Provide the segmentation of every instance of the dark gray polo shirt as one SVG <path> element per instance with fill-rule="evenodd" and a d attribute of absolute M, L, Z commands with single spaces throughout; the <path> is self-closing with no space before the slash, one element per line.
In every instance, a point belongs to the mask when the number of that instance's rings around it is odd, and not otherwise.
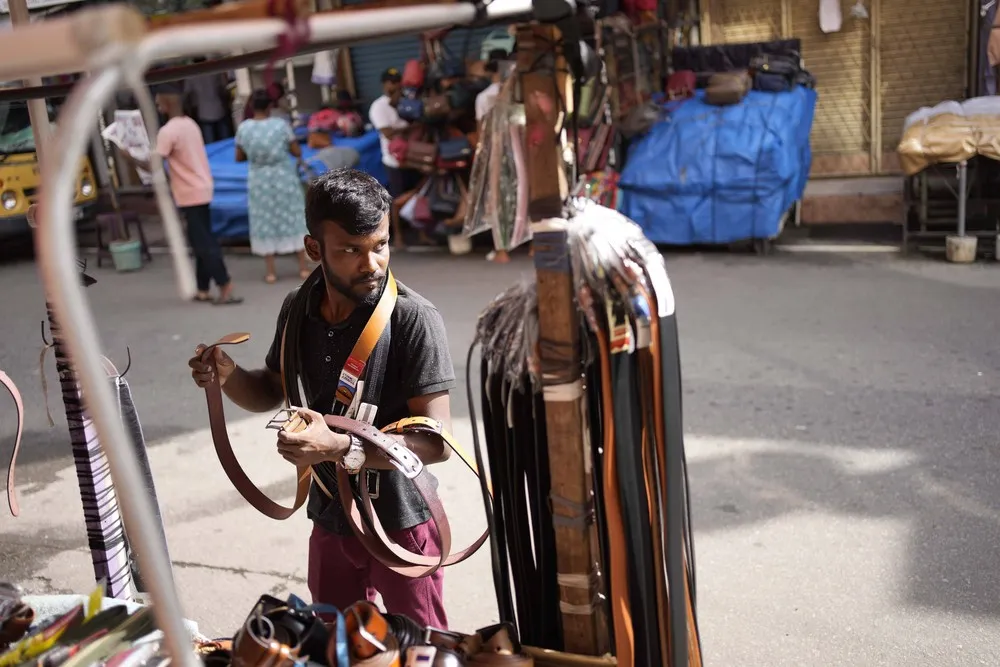
<path fill-rule="evenodd" d="M 379 428 L 410 415 L 407 399 L 452 389 L 455 385 L 455 374 L 442 316 L 432 304 L 397 280 L 398 296 L 391 320 L 391 341 L 375 424 Z M 302 356 L 301 373 L 313 394 L 304 396 L 310 408 L 325 415 L 331 412 L 340 372 L 371 314 L 372 308 L 357 308 L 345 322 L 331 326 L 319 315 L 324 286 L 321 282 L 307 301 L 307 314 L 303 320 L 300 342 Z M 391 531 L 413 527 L 430 519 L 429 511 L 413 484 L 397 471 L 378 471 L 378 495 L 373 504 L 386 530 Z M 338 494 L 336 478 L 318 468 L 317 473 L 333 496 L 332 501 L 315 483 L 312 487 L 307 508 L 308 517 L 321 527 L 336 534 L 351 535 Z M 279 314 L 275 336 L 266 358 L 267 368 L 280 373 L 280 339 L 296 289 L 286 296 Z"/>

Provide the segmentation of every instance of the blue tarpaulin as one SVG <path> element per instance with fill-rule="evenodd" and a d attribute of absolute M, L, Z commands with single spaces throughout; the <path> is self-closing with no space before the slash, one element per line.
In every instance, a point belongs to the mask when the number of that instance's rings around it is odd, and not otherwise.
<path fill-rule="evenodd" d="M 221 238 L 245 238 L 249 236 L 248 206 L 247 195 L 248 164 L 235 162 L 234 139 L 228 139 L 210 144 L 206 147 L 211 171 L 214 181 L 214 196 L 211 204 L 212 224 L 213 231 Z M 334 146 L 355 149 L 361 157 L 357 168 L 372 175 L 384 185 L 387 179 L 383 168 L 377 130 L 372 130 L 356 138 L 333 137 Z M 328 170 L 322 161 L 314 158 L 319 151 L 302 144 L 303 158 L 318 175 Z M 294 163 L 295 159 L 289 155 L 290 162 Z"/>
<path fill-rule="evenodd" d="M 715 106 L 703 102 L 704 91 L 672 108 L 669 118 L 656 124 L 646 136 L 633 143 L 621 176 L 622 212 L 638 223 L 652 242 L 675 245 L 724 243 L 776 237 L 783 214 L 803 195 L 811 165 L 810 134 L 817 98 L 816 91 L 800 87 L 781 93 L 751 91 L 739 105 Z"/>

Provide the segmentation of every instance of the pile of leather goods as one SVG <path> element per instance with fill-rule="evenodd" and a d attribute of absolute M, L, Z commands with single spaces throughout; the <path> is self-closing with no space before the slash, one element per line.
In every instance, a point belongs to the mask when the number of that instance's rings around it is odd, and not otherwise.
<path fill-rule="evenodd" d="M 217 640 L 200 645 L 198 650 L 207 667 L 289 667 L 304 663 L 334 667 L 458 667 L 466 665 L 496 665 L 500 667 L 532 667 L 535 663 L 521 646 L 513 627 L 508 624 L 498 624 L 467 635 L 421 626 L 407 616 L 392 614 L 384 614 L 370 602 L 360 601 L 341 611 L 328 605 L 306 605 L 293 595 L 285 602 L 265 594 L 259 599 L 244 623 L 231 640 Z"/>
<path fill-rule="evenodd" d="M 592 471 L 593 502 L 580 505 L 554 494 L 550 480 L 559 476 L 550 464 L 538 350 L 555 345 L 539 333 L 535 285 L 519 283 L 495 299 L 479 318 L 476 343 L 482 346 L 481 389 L 485 444 L 493 490 L 492 503 L 487 502 L 495 585 L 501 620 L 517 626 L 526 645 L 562 650 L 560 619 L 567 614 L 592 614 L 609 618 L 611 642 L 619 665 L 702 665 L 696 618 L 694 568 L 681 408 L 681 385 L 678 338 L 673 295 L 662 257 L 635 224 L 617 212 L 584 199 L 575 199 L 568 226 L 570 261 L 578 306 L 584 381 L 571 376 L 560 386 L 547 385 L 543 395 L 584 393 L 585 470 Z M 556 568 L 555 525 L 581 528 L 581 541 L 596 524 L 598 562 L 591 577 Z M 595 591 L 593 605 L 570 609 L 559 589 L 580 585 Z M 548 368 L 546 379 L 559 370 Z M 471 379 L 467 376 L 471 407 Z M 472 348 L 467 369 L 473 366 Z"/>
<path fill-rule="evenodd" d="M 431 477 L 418 457 L 388 434 L 425 433 L 439 438 L 477 475 L 477 465 L 439 422 L 421 417 L 407 418 L 378 429 L 372 425 L 378 405 L 391 337 L 390 323 L 397 296 L 397 285 L 390 270 L 383 292 L 341 372 L 332 412 L 324 418 L 331 429 L 352 435 L 375 448 L 407 478 L 424 500 L 440 535 L 440 556 L 428 557 L 411 551 L 391 539 L 384 529 L 372 503 L 373 490 L 378 488 L 379 471 L 363 463 L 357 471 L 349 472 L 344 466 L 327 463 L 298 469 L 295 501 L 290 508 L 274 502 L 254 485 L 236 459 L 227 432 L 221 389 L 217 381 L 205 387 L 212 436 L 220 463 L 234 486 L 252 506 L 268 517 L 280 520 L 291 517 L 306 501 L 312 482 L 330 497 L 329 487 L 335 485 L 352 531 L 373 556 L 393 571 L 414 578 L 429 576 L 440 568 L 464 561 L 484 544 L 488 536 L 487 530 L 465 549 L 452 549 L 450 524 Z M 287 405 L 304 406 L 299 390 L 300 372 L 300 346 L 288 341 L 297 341 L 306 308 L 306 296 L 324 279 L 319 266 L 306 281 L 292 300 L 281 343 L 281 370 L 286 406 L 272 422 L 271 427 L 296 431 L 308 426 L 295 414 L 289 418 Z M 214 364 L 213 350 L 216 346 L 239 344 L 249 340 L 249 333 L 229 334 L 205 349 L 202 360 Z"/>
<path fill-rule="evenodd" d="M 480 665 L 507 667 L 608 665 L 607 661 L 580 660 L 572 656 L 522 646 L 512 625 L 502 623 L 466 634 L 422 626 L 404 615 L 382 613 L 374 604 L 362 600 L 342 610 L 328 605 L 308 605 L 293 594 L 285 600 L 262 594 L 232 637 L 210 639 L 199 637 L 192 640 L 192 649 L 206 667 L 412 667 L 457 667 Z M 126 667 L 165 667 L 169 658 L 148 606 L 130 612 L 123 604 L 100 610 L 100 587 L 87 601 L 53 618 L 39 619 L 22 599 L 18 586 L 0 583 L 0 666 L 36 665 L 40 667 Z"/>

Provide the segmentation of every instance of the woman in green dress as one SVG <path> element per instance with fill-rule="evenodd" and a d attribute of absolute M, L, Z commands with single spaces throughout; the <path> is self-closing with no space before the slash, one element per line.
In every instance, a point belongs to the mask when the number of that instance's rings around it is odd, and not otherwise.
<path fill-rule="evenodd" d="M 274 255 L 297 253 L 299 262 L 300 278 L 305 279 L 309 275 L 304 248 L 304 237 L 307 232 L 305 219 L 303 186 L 296 167 L 289 156 L 301 159 L 301 149 L 288 122 L 281 118 L 271 116 L 273 101 L 266 90 L 256 90 L 251 98 L 253 117 L 243 121 L 236 132 L 236 161 L 249 163 L 248 204 L 251 250 L 253 254 L 264 257 L 266 266 L 265 281 L 272 284 L 277 281 Z"/>

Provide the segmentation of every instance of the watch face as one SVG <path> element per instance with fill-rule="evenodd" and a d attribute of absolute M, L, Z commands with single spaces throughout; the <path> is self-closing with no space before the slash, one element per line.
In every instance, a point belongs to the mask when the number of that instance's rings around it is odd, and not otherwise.
<path fill-rule="evenodd" d="M 366 460 L 366 456 L 363 448 L 356 448 L 352 447 L 345 454 L 343 458 L 343 464 L 346 469 L 351 470 L 356 470 L 363 466 Z"/>

